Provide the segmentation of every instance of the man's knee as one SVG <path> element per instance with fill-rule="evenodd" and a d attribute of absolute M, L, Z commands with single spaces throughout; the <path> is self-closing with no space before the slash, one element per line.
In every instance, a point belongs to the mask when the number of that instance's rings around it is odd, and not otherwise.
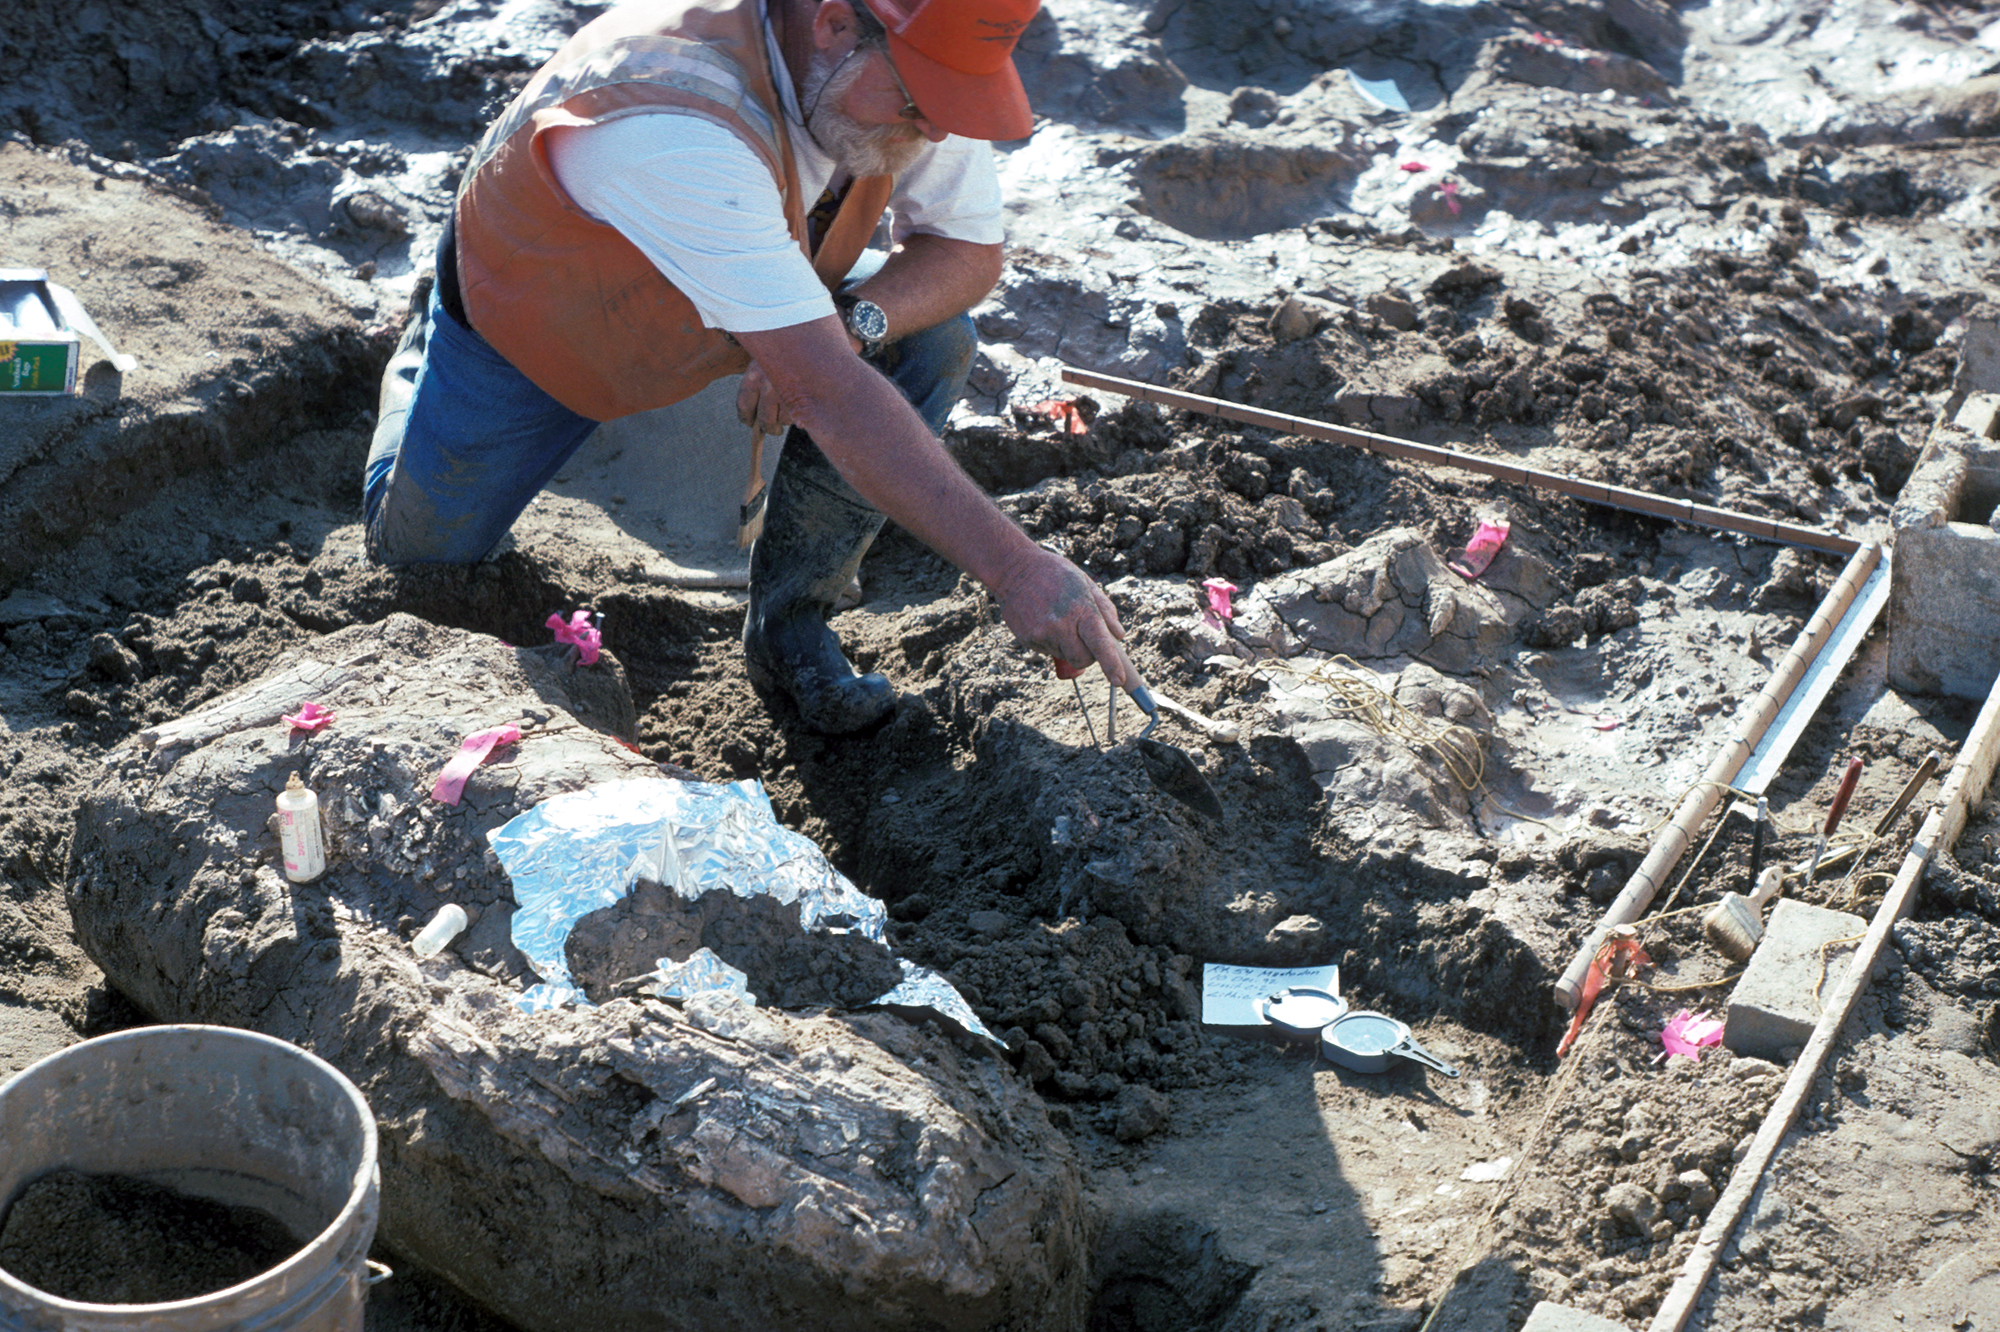
<path fill-rule="evenodd" d="M 970 315 L 961 314 L 934 326 L 909 335 L 890 346 L 883 357 L 882 368 L 933 431 L 939 430 L 962 394 L 979 344 Z"/>
<path fill-rule="evenodd" d="M 372 539 L 375 521 L 401 451 L 424 360 L 428 340 L 427 317 L 421 311 L 411 320 L 384 369 L 378 395 L 377 421 L 364 467 L 363 486 L 363 519 Z"/>
<path fill-rule="evenodd" d="M 483 515 L 461 514 L 454 517 L 441 516 L 436 508 L 410 493 L 412 486 L 387 487 L 380 501 L 369 511 L 364 524 L 364 548 L 371 563 L 392 566 L 424 564 L 475 564 L 489 554 L 505 531 L 496 535 Z"/>
<path fill-rule="evenodd" d="M 938 366 L 938 378 L 956 378 L 962 381 L 968 375 L 972 361 L 978 350 L 977 332 L 970 314 L 960 314 L 902 340 L 903 345 L 916 344 L 910 349 L 923 359 Z"/>

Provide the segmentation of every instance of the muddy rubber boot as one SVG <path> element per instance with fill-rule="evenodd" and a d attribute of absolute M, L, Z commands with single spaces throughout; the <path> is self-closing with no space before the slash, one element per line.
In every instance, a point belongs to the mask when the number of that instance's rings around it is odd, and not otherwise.
<path fill-rule="evenodd" d="M 749 604 L 743 638 L 747 671 L 754 686 L 762 693 L 782 692 L 794 701 L 805 728 L 824 735 L 850 734 L 875 725 L 891 711 L 897 694 L 884 675 L 858 673 L 846 659 L 827 620 L 886 518 L 841 478 L 807 434 L 795 427 L 788 432 L 766 503 L 764 526 L 750 553 Z"/>
<path fill-rule="evenodd" d="M 364 516 L 364 540 L 368 556 L 379 563 L 383 560 L 376 517 L 396 458 L 400 451 L 418 375 L 426 357 L 428 321 L 422 304 L 408 322 L 390 359 L 385 366 L 378 397 L 377 422 L 363 476 Z"/>

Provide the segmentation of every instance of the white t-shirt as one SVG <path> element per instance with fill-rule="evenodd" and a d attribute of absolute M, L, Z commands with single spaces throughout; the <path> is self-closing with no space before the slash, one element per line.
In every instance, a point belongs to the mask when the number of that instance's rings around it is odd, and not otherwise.
<path fill-rule="evenodd" d="M 556 130 L 547 135 L 549 161 L 558 182 L 580 209 L 623 234 L 692 302 L 706 326 L 733 332 L 759 332 L 803 323 L 834 313 L 830 296 L 786 226 L 781 195 L 762 159 L 732 132 L 699 116 L 669 112 L 632 115 L 588 128 Z M 898 178 L 890 206 L 894 239 L 925 233 L 980 244 L 998 244 L 1003 238 L 1001 199 L 990 143 L 953 136 L 929 145 Z M 806 134 L 795 94 L 767 22 L 767 43 L 791 130 L 802 195 L 808 209 L 835 175 L 835 165 Z"/>

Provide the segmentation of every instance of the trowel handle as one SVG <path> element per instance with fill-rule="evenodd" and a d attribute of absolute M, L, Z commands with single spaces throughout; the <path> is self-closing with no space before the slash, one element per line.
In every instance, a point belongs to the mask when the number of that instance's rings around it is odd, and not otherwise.
<path fill-rule="evenodd" d="M 1936 750 L 1931 750 L 1903 790 L 1878 822 L 1873 831 L 1877 838 L 1887 835 L 1918 793 L 1936 772 L 1941 763 L 1941 754 Z"/>
<path fill-rule="evenodd" d="M 1855 789 L 1864 761 L 1856 755 L 1850 762 L 1838 788 L 1827 815 L 1822 837 L 1830 837 L 1843 815 Z"/>
<path fill-rule="evenodd" d="M 1401 1043 L 1391 1049 L 1389 1053 L 1399 1055 L 1424 1065 L 1455 1079 L 1461 1076 L 1460 1071 L 1455 1067 L 1439 1059 L 1423 1048 L 1412 1039 L 1406 1037 Z"/>

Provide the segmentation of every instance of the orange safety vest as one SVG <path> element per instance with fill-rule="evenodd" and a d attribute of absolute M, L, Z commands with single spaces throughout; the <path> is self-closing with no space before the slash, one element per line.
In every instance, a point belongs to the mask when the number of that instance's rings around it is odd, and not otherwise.
<path fill-rule="evenodd" d="M 589 218 L 561 189 L 548 161 L 542 135 L 551 128 L 592 125 L 634 114 L 696 115 L 734 131 L 769 168 L 783 200 L 787 224 L 830 289 L 844 277 L 871 237 L 891 194 L 891 176 L 857 179 L 817 251 L 811 250 L 786 118 L 769 59 L 758 0 L 637 0 L 622 4 L 582 28 L 528 83 L 484 135 L 460 184 L 455 217 L 460 290 L 471 326 L 535 384 L 581 416 L 603 421 L 681 401 L 722 376 L 743 372 L 750 357 L 725 331 L 704 327 L 695 306 L 614 228 Z"/>

